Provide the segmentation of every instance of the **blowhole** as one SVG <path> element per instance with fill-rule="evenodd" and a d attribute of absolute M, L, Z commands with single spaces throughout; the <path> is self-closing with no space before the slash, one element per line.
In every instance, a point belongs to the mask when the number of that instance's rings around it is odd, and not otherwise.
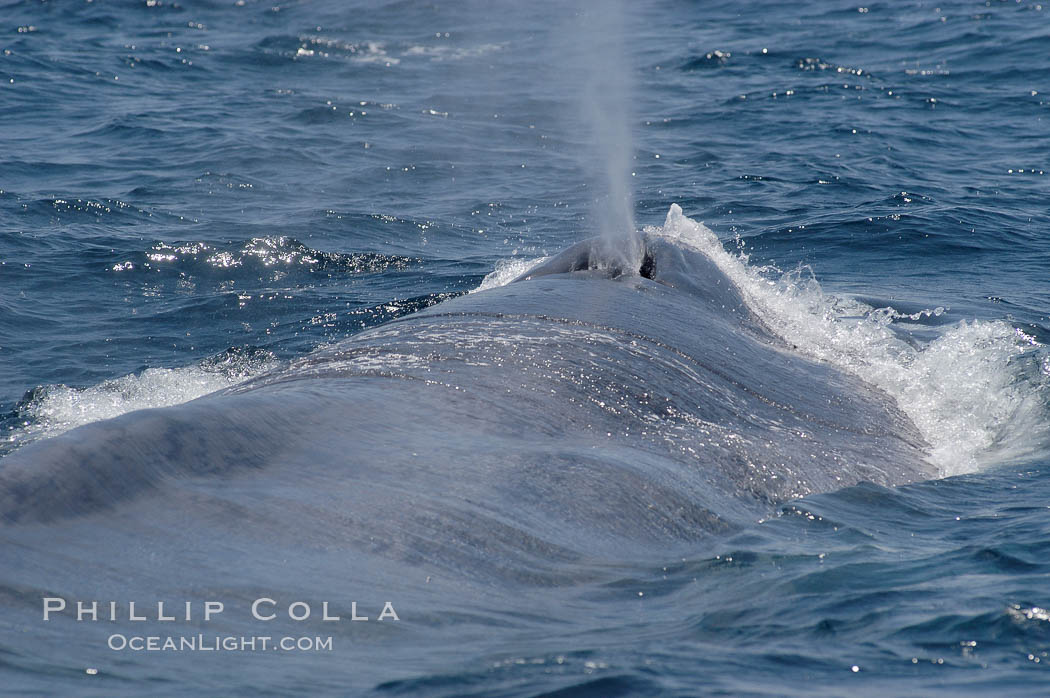
<path fill-rule="evenodd" d="M 639 272 L 639 275 L 650 280 L 654 279 L 655 269 L 655 260 L 647 247 L 645 253 Z"/>

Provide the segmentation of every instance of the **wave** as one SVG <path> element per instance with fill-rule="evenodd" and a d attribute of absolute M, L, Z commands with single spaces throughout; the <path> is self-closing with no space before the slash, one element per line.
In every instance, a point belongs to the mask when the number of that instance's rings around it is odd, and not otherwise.
<path fill-rule="evenodd" d="M 137 410 L 177 405 L 237 384 L 276 366 L 277 358 L 269 351 L 243 347 L 235 347 L 191 366 L 176 368 L 150 368 L 84 388 L 61 385 L 40 386 L 28 392 L 4 421 L 8 423 L 7 433 L 0 441 L 0 455 L 37 440 L 57 436 L 82 425 L 113 418 Z"/>
<path fill-rule="evenodd" d="M 890 394 L 931 444 L 929 459 L 944 476 L 972 472 L 988 466 L 1024 460 L 1050 450 L 1050 357 L 1045 346 L 1027 333 L 1005 321 L 964 320 L 943 330 L 933 340 L 922 342 L 909 335 L 909 323 L 943 314 L 943 307 L 902 314 L 890 307 L 877 308 L 854 298 L 825 292 L 807 266 L 785 272 L 773 266 L 753 266 L 744 252 L 730 253 L 710 229 L 684 215 L 680 206 L 672 205 L 663 226 L 647 226 L 644 232 L 705 253 L 740 289 L 750 306 L 772 329 L 802 352 L 863 379 Z"/>
<path fill-rule="evenodd" d="M 546 256 L 535 258 L 518 258 L 498 261 L 494 270 L 485 276 L 479 286 L 471 291 L 471 293 L 482 291 L 505 285 L 523 274 L 530 269 L 548 261 L 551 257 Z"/>

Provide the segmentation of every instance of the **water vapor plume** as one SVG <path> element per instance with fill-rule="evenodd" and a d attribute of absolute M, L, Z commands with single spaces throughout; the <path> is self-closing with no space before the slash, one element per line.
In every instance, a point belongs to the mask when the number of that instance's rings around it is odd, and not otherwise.
<path fill-rule="evenodd" d="M 593 219 L 600 234 L 602 248 L 597 256 L 609 266 L 636 272 L 640 267 L 644 251 L 640 235 L 635 227 L 633 194 L 631 184 L 631 165 L 633 156 L 631 95 L 633 86 L 632 71 L 627 55 L 626 32 L 627 12 L 620 0 L 598 2 L 580 0 L 573 27 L 571 55 L 575 61 L 574 67 L 578 72 L 581 122 L 585 131 L 588 153 L 585 169 L 594 174 L 592 184 L 595 188 Z"/>

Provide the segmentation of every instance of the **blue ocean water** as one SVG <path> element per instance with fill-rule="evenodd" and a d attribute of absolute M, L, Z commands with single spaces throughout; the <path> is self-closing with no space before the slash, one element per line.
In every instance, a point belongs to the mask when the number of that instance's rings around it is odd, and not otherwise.
<path fill-rule="evenodd" d="M 367 2 L 95 2 L 0 3 L 0 453 L 86 422 L 140 408 L 183 402 L 368 328 L 475 289 L 498 267 L 505 275 L 596 232 L 610 206 L 609 162 L 631 186 L 635 224 L 661 226 L 672 202 L 713 230 L 736 261 L 734 278 L 753 287 L 771 325 L 800 349 L 853 372 L 890 393 L 931 443 L 942 479 L 889 489 L 867 484 L 784 504 L 778 515 L 694 551 L 622 560 L 617 582 L 558 590 L 559 607 L 506 619 L 487 634 L 430 619 L 402 642 L 389 665 L 315 664 L 323 688 L 379 693 L 480 695 L 589 694 L 1042 695 L 1050 656 L 1050 354 L 1050 136 L 1050 8 L 1036 2 L 772 3 L 643 2 L 629 4 L 613 32 L 599 8 L 558 4 Z M 603 156 L 626 144 L 604 140 L 587 85 L 600 78 L 617 91 L 630 138 L 623 163 Z M 254 665 L 235 657 L 222 674 L 243 688 Z M 219 691 L 222 675 L 192 684 Z"/>

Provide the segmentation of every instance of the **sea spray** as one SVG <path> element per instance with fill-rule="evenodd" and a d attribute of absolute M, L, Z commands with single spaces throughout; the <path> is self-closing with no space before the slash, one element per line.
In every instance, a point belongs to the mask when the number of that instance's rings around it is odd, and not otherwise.
<path fill-rule="evenodd" d="M 647 236 L 672 240 L 678 245 L 704 253 L 736 284 L 750 307 L 774 332 L 793 345 L 795 350 L 856 376 L 889 394 L 918 428 L 929 445 L 928 460 L 942 476 L 958 475 L 1008 463 L 1023 462 L 1050 451 L 1050 355 L 1046 347 L 1027 333 L 1002 320 L 965 320 L 942 329 L 936 337 L 922 343 L 903 335 L 901 324 L 944 313 L 943 307 L 904 315 L 890 308 L 875 308 L 859 300 L 825 292 L 807 267 L 785 272 L 773 267 L 752 265 L 744 252 L 727 251 L 722 241 L 706 226 L 685 216 L 680 206 L 672 205 L 662 226 L 647 226 L 643 231 Z M 501 263 L 483 282 L 478 291 L 503 285 L 549 258 Z"/>
<path fill-rule="evenodd" d="M 1050 372 L 1040 369 L 1040 362 L 1048 360 L 1045 347 L 1028 334 L 1004 321 L 963 321 L 941 332 L 933 341 L 917 344 L 906 340 L 890 326 L 894 318 L 918 319 L 869 306 L 858 300 L 825 293 L 813 275 L 750 265 L 746 255 L 729 253 L 714 233 L 701 223 L 688 218 L 677 204 L 671 206 L 663 226 L 647 226 L 644 232 L 705 253 L 739 287 L 751 308 L 776 332 L 799 351 L 855 375 L 889 394 L 920 430 L 930 446 L 928 459 L 944 477 L 972 472 L 994 465 L 1022 461 L 1050 449 Z M 940 314 L 940 308 L 914 315 Z"/>
<path fill-rule="evenodd" d="M 135 410 L 164 407 L 183 403 L 236 384 L 276 367 L 279 362 L 271 352 L 259 349 L 235 347 L 192 365 L 176 368 L 148 368 L 143 371 L 107 380 L 89 387 L 71 387 L 64 385 L 41 386 L 29 392 L 0 425 L 0 456 L 35 440 L 53 437 L 72 429 L 93 422 L 113 418 Z"/>

